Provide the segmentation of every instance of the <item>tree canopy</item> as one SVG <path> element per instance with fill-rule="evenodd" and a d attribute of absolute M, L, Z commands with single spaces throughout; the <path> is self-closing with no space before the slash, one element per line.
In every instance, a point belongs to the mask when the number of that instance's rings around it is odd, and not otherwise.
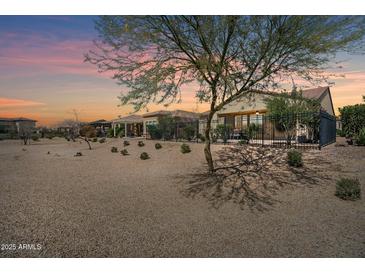
<path fill-rule="evenodd" d="M 127 90 L 120 95 L 121 104 L 132 104 L 137 111 L 153 102 L 167 104 L 180 101 L 181 89 L 184 85 L 193 82 L 199 83 L 195 96 L 202 102 L 208 102 L 210 107 L 205 134 L 206 144 L 205 153 L 210 170 L 214 170 L 210 149 L 210 123 L 213 115 L 227 104 L 254 90 L 271 90 L 276 88 L 287 78 L 301 78 L 313 83 L 323 82 L 327 79 L 323 71 L 338 51 L 347 51 L 362 50 L 363 40 L 365 30 L 363 17 L 349 16 L 102 16 L 95 22 L 99 36 L 95 43 L 96 49 L 89 51 L 86 55 L 86 61 L 96 65 L 100 72 L 112 72 L 115 80 Z"/>

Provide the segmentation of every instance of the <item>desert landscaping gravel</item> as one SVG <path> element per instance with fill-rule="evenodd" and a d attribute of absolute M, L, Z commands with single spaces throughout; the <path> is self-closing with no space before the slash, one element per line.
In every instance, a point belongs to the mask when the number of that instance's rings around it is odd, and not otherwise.
<path fill-rule="evenodd" d="M 365 176 L 365 147 L 329 146 L 319 151 L 304 152 L 317 160 L 319 168 L 322 160 L 331 163 L 322 168 L 332 179 L 313 185 L 296 185 L 284 186 L 275 196 L 276 202 L 268 210 L 260 211 L 240 207 L 232 201 L 228 201 L 217 208 L 212 206 L 208 199 L 202 195 L 188 197 L 182 193 L 184 178 L 197 169 L 203 169 L 205 165 L 202 144 L 189 143 L 192 152 L 184 154 L 179 151 L 181 143 L 161 142 L 163 149 L 155 150 L 154 141 L 145 141 L 145 147 L 137 147 L 137 140 L 131 140 L 127 156 L 110 152 L 112 145 L 123 150 L 123 141 L 119 139 L 107 139 L 106 143 L 92 143 L 93 149 L 88 151 L 86 143 L 68 142 L 60 138 L 43 140 L 24 147 L 18 140 L 0 141 L 0 244 L 4 247 L 0 252 L 0 257 L 365 257 L 365 206 L 364 202 Z M 342 176 L 358 177 L 362 186 L 362 199 L 354 202 L 341 200 L 334 195 L 336 179 Z M 41 248 L 18 248 L 24 244 L 39 244 Z M 141 152 L 147 152 L 151 159 L 143 160 L 139 159 Z M 16 244 L 15 250 L 8 250 L 10 244 Z M 82 152 L 83 156 L 75 157 L 76 152 Z M 219 151 L 220 146 L 214 146 L 213 151 Z"/>

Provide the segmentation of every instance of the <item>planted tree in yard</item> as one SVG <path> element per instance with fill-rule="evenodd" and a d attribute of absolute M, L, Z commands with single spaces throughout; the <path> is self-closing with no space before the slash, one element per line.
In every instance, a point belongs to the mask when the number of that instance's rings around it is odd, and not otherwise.
<path fill-rule="evenodd" d="M 289 93 L 284 92 L 276 96 L 270 96 L 265 99 L 265 102 L 270 116 L 275 123 L 276 129 L 285 133 L 287 144 L 290 145 L 293 137 L 296 133 L 295 130 L 298 124 L 306 125 L 313 135 L 316 134 L 312 131 L 319 125 L 319 118 L 320 102 L 317 100 L 305 98 L 302 95 L 301 91 L 298 91 L 295 86 L 294 89 Z"/>
<path fill-rule="evenodd" d="M 363 17 L 339 16 L 101 16 L 96 22 L 96 27 L 99 33 L 99 40 L 95 42 L 97 48 L 86 55 L 86 61 L 96 65 L 99 71 L 104 72 L 109 71 L 114 73 L 113 77 L 120 84 L 126 86 L 128 91 L 119 97 L 123 104 L 132 103 L 137 111 L 152 102 L 168 104 L 179 100 L 182 86 L 191 82 L 197 82 L 199 86 L 195 93 L 201 102 L 208 102 L 210 107 L 205 134 L 205 156 L 210 172 L 215 171 L 210 146 L 211 121 L 215 113 L 231 102 L 256 90 L 274 89 L 288 76 L 303 78 L 313 83 L 326 80 L 321 73 L 336 52 L 344 50 L 359 48 L 365 31 Z"/>
<path fill-rule="evenodd" d="M 348 137 L 354 137 L 359 134 L 360 130 L 365 127 L 365 104 L 357 104 L 355 105 L 350 105 L 339 108 L 340 116 L 341 116 L 342 128 L 343 133 Z"/>
<path fill-rule="evenodd" d="M 33 130 L 34 132 L 34 127 L 31 125 L 27 123 L 20 123 L 18 129 L 18 135 L 21 140 L 23 140 L 23 144 L 26 145 L 30 143 L 30 140 L 32 136 Z"/>

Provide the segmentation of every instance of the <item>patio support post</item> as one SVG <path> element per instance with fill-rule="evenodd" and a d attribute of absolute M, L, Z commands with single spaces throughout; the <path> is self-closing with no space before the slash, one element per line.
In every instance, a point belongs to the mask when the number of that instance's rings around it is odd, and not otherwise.
<path fill-rule="evenodd" d="M 127 123 L 126 122 L 124 123 L 125 127 L 125 137 L 127 137 Z"/>

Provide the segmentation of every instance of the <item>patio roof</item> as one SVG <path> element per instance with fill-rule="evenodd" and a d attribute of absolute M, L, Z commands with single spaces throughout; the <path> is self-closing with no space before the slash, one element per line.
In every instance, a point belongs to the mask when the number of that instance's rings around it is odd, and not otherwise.
<path fill-rule="evenodd" d="M 112 120 L 111 122 L 116 123 L 142 123 L 143 121 L 143 117 L 139 115 L 130 115 L 128 116 L 127 116 Z"/>

